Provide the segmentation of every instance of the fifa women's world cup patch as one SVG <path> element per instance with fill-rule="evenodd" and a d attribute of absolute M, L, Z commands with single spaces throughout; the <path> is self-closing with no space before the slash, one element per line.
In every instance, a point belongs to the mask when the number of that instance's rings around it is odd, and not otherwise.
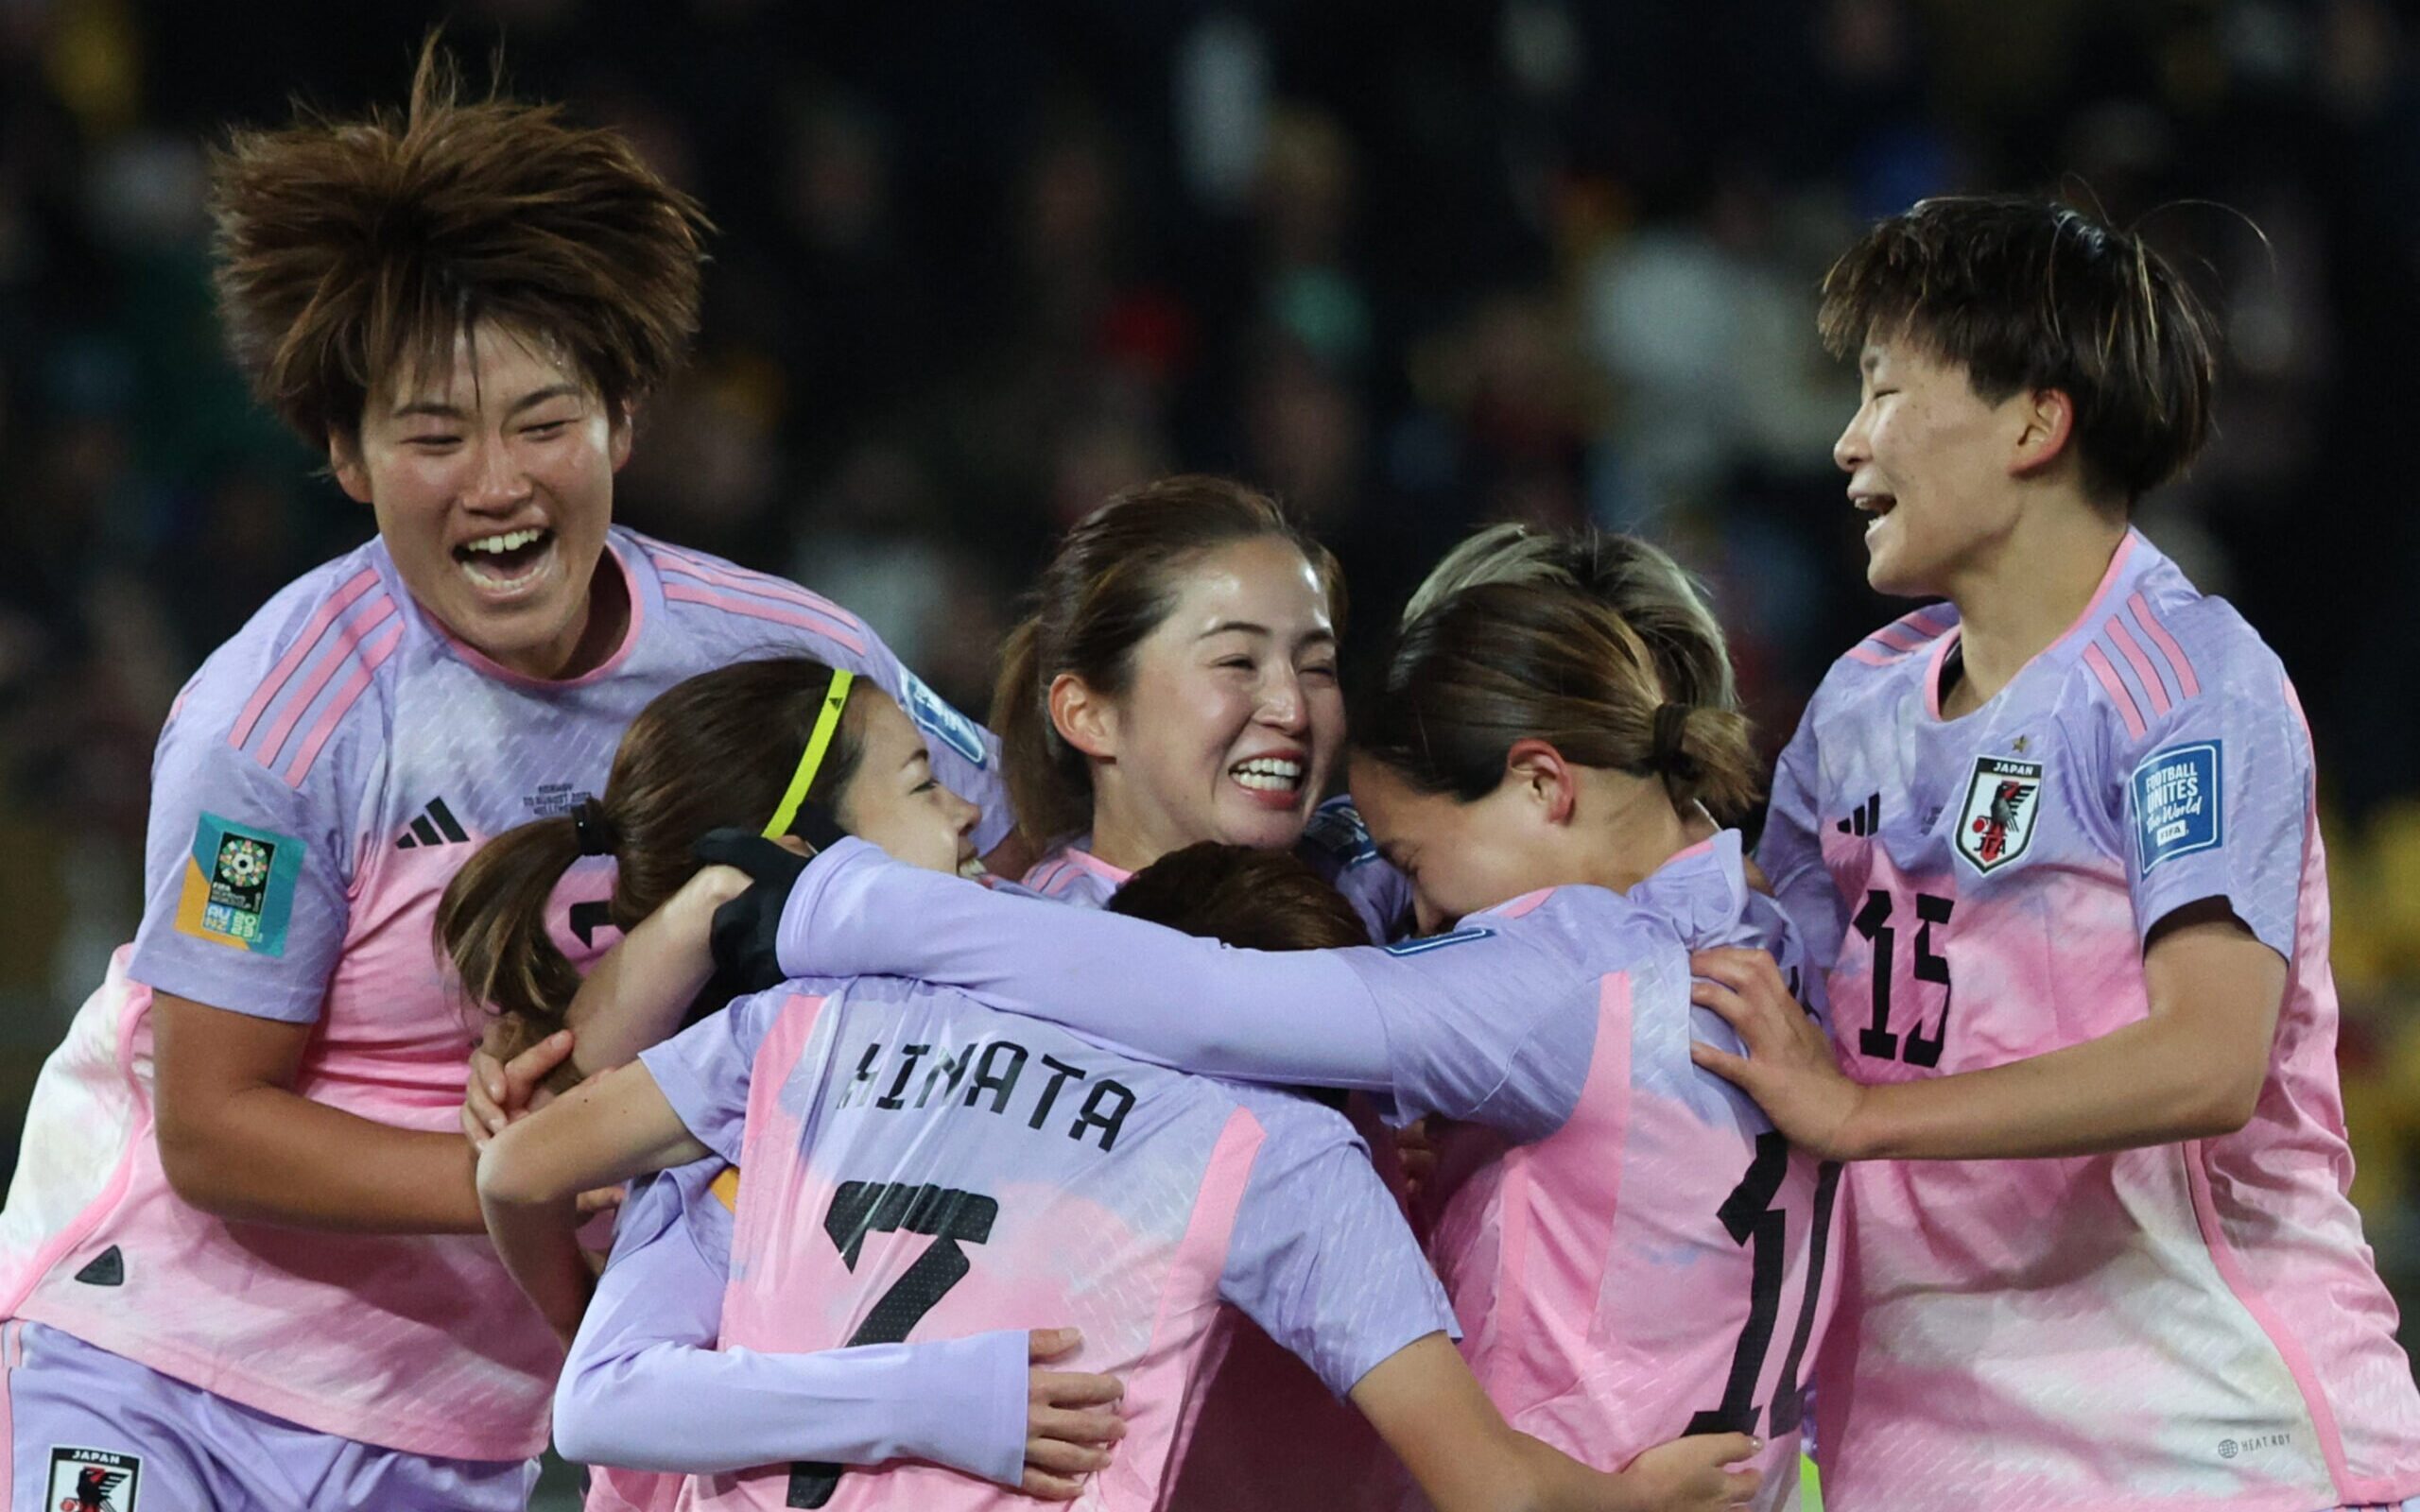
<path fill-rule="evenodd" d="M 2023 855 L 2032 837 L 2044 771 L 2043 765 L 1985 756 L 1976 761 L 1955 834 L 1956 850 L 1980 873 L 1989 873 Z"/>
<path fill-rule="evenodd" d="M 305 846 L 300 839 L 234 822 L 203 811 L 199 817 L 176 916 L 176 928 L 184 934 L 245 951 L 282 957 Z"/>
<path fill-rule="evenodd" d="M 141 1459 L 133 1454 L 72 1447 L 53 1447 L 50 1453 L 48 1495 L 43 1506 L 62 1512 L 136 1512 L 142 1471 Z"/>
<path fill-rule="evenodd" d="M 981 728 L 937 694 L 911 671 L 901 667 L 901 685 L 907 712 L 915 725 L 977 767 L 986 764 L 987 750 Z"/>
<path fill-rule="evenodd" d="M 2146 875 L 2163 861 L 2219 847 L 2222 842 L 2221 781 L 2222 742 L 2212 740 L 2168 747 L 2150 756 L 2135 768 L 2130 783 L 2141 870 Z"/>

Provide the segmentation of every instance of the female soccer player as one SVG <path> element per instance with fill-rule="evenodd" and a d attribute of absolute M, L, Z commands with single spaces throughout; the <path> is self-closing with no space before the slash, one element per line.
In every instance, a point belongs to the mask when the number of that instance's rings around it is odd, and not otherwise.
<path fill-rule="evenodd" d="M 659 1341 L 633 1349 L 580 1338 L 559 1420 L 565 1439 L 592 1457 L 679 1464 L 702 1472 L 689 1492 L 698 1505 L 995 1506 L 999 1492 L 935 1467 L 780 1463 L 756 1469 L 793 1400 L 752 1391 L 765 1351 L 815 1352 L 1070 1315 L 1082 1325 L 1086 1360 L 1127 1376 L 1126 1435 L 1106 1474 L 1109 1497 L 1155 1505 L 1217 1301 L 1239 1305 L 1368 1414 L 1442 1508 L 1735 1505 L 1754 1487 L 1751 1473 L 1723 1474 L 1719 1462 L 1754 1450 L 1737 1432 L 1667 1450 L 1622 1478 L 1596 1473 L 1507 1429 L 1446 1342 L 1443 1296 L 1343 1119 L 1304 1097 L 1211 1083 L 1122 1057 L 1050 1026 L 1008 1016 L 961 992 L 896 981 L 814 979 L 749 997 L 508 1128 L 486 1147 L 479 1180 L 501 1252 L 549 1317 L 568 1322 L 584 1305 L 585 1272 L 571 1238 L 570 1197 L 583 1187 L 711 1155 L 742 1166 L 717 1353 Z M 956 869 L 964 820 L 948 802 L 859 797 L 917 737 L 905 719 L 874 703 L 860 772 L 836 796 L 835 816 L 936 870 Z M 614 992 L 685 1002 L 707 978 L 706 919 L 748 879 L 712 868 L 634 931 L 613 969 Z M 735 748 L 717 761 L 659 761 L 631 743 L 693 743 L 696 721 L 655 720 L 635 728 L 615 774 L 660 768 L 717 788 L 754 759 Z M 1010 1366 L 958 1386 L 973 1427 L 1023 1418 L 1023 1344 Z M 663 826 L 620 840 L 615 853 L 643 871 L 689 849 Z M 636 1322 L 619 1308 L 591 1316 L 590 1332 Z M 626 814 L 632 797 L 609 789 L 604 808 Z"/>
<path fill-rule="evenodd" d="M 745 1468 L 795 1458 L 875 1463 L 900 1454 L 954 1466 L 1045 1494 L 1074 1494 L 1074 1472 L 1098 1468 L 1094 1443 L 1116 1435 L 1115 1380 L 1027 1366 L 1070 1346 L 1058 1331 L 998 1331 L 964 1339 L 818 1353 L 716 1352 L 729 1245 L 729 1181 L 715 1186 L 717 1169 L 682 1168 L 652 1182 L 620 1228 L 590 1332 L 562 1381 L 561 1450 L 606 1465 L 591 1477 L 589 1508 L 671 1507 L 679 1478 L 631 1473 L 624 1467 Z M 585 854 L 614 862 L 613 917 L 662 932 L 693 920 L 694 838 L 729 822 L 823 841 L 856 833 L 910 863 L 947 870 L 968 867 L 977 811 L 938 782 L 921 732 L 880 688 L 807 657 L 773 657 L 697 674 L 652 699 L 622 736 L 602 793 L 570 815 L 530 821 L 492 839 L 452 880 L 438 908 L 437 932 L 468 993 L 505 1015 L 507 1043 L 529 1042 L 552 1030 L 579 978 L 554 941 L 552 900 L 566 870 Z M 537 1284 L 549 1321 L 567 1343 L 579 1326 L 589 1274 L 575 1264 Z M 606 1410 L 586 1410 L 601 1381 L 619 1381 L 635 1330 L 653 1388 L 638 1403 L 608 1391 Z M 719 1008 L 735 992 L 699 996 L 698 1007 Z M 697 1459 L 707 1442 L 720 1450 L 719 1460 Z"/>
<path fill-rule="evenodd" d="M 0 1235 L 0 1301 L 19 1507 L 95 1467 L 149 1505 L 520 1507 L 535 1469 L 557 1348 L 480 1233 L 469 1145 L 455 1128 L 468 1032 L 431 957 L 428 921 L 441 889 L 481 835 L 575 807 L 600 786 L 615 736 L 645 700 L 693 670 L 787 648 L 866 673 L 919 714 L 950 782 L 987 803 L 977 842 L 994 844 L 1010 826 L 981 733 L 935 701 L 855 617 L 791 586 L 611 526 L 612 478 L 631 446 L 633 407 L 676 368 L 696 318 L 702 218 L 615 134 L 569 127 L 548 109 L 462 97 L 432 46 L 403 114 L 238 134 L 214 166 L 220 299 L 232 346 L 262 398 L 328 458 L 339 484 L 376 517 L 377 540 L 297 581 L 211 658 L 177 701 L 158 749 L 143 924 L 42 1074 Z M 602 886 L 585 870 L 557 902 L 566 936 L 601 946 Z"/>
<path fill-rule="evenodd" d="M 1279 955 L 1220 949 L 1119 919 L 996 895 L 889 864 L 873 849 L 844 841 L 805 868 L 778 923 L 783 968 L 895 972 L 957 985 L 1010 1006 L 1211 1074 L 1360 1088 L 1392 1096 L 1397 1117 L 1433 1113 L 1482 1125 L 1443 1162 L 1461 1174 L 1430 1248 L 1462 1320 L 1473 1367 L 1514 1426 L 1606 1463 L 1691 1430 L 1763 1432 L 1768 1506 L 1794 1496 L 1801 1374 L 1829 1303 L 1824 1277 L 1838 1169 L 1791 1150 L 1752 1106 L 1688 1060 L 1697 1034 L 1729 1035 L 1688 1006 L 1687 951 L 1720 942 L 1770 947 L 1796 969 L 1796 951 L 1776 907 L 1746 887 L 1736 833 L 1690 846 L 1682 811 L 1701 799 L 1729 809 L 1752 791 L 1754 760 L 1740 715 L 1667 701 L 1646 644 L 1595 596 L 1567 588 L 1491 582 L 1460 592 L 1408 627 L 1354 766 L 1354 794 L 1374 834 L 1410 878 L 1424 915 L 1462 927 L 1390 948 Z M 734 921 L 763 907 L 742 899 Z"/>
<path fill-rule="evenodd" d="M 1754 959 L 1706 957 L 1702 998 L 1741 1029 L 1748 1058 L 1704 1050 L 1701 1060 L 1738 1081 L 1797 1143 L 1853 1163 L 1844 1302 L 1818 1376 L 1825 1497 L 1841 1512 L 1965 1503 L 2034 1508 L 2319 1509 L 2420 1493 L 2420 1399 L 2352 1206 L 2334 1054 L 2337 1018 L 2310 742 L 2290 683 L 2257 634 L 2127 524 L 2135 502 L 2189 463 L 2208 432 L 2215 327 L 2173 268 L 2139 238 L 2057 205 L 2013 198 L 1930 199 L 1876 226 L 1827 277 L 1821 324 L 1830 346 L 1858 358 L 1864 398 L 1836 446 L 1880 592 L 1945 598 L 1881 629 L 1835 663 L 1782 759 L 1760 857 L 1830 978 L 1831 1040 L 1805 1025 Z"/>

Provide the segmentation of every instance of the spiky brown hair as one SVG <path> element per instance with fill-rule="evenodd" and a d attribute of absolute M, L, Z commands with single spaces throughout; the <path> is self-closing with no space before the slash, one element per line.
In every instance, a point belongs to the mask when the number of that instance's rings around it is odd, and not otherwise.
<path fill-rule="evenodd" d="M 2219 342 L 2217 324 L 2195 290 L 2138 232 L 2118 230 L 2067 204 L 2018 196 L 1931 198 L 1877 223 L 1834 264 L 1824 283 L 1818 330 L 1834 356 L 1853 356 L 1867 340 L 1910 338 L 1933 356 L 1964 367 L 1976 395 L 1995 404 L 2022 390 L 2063 389 L 2075 404 L 2074 436 L 2088 489 L 2127 505 L 2186 470 L 2209 436 Z"/>
<path fill-rule="evenodd" d="M 712 229 L 697 203 L 648 166 L 619 132 L 567 125 L 558 107 L 513 101 L 493 84 L 485 98 L 466 99 L 457 69 L 433 34 L 421 49 L 406 112 L 374 111 L 364 120 L 335 121 L 301 110 L 292 126 L 235 132 L 211 162 L 216 293 L 227 341 L 258 398 L 316 448 L 354 437 L 368 395 L 384 378 L 414 371 L 450 371 L 456 337 L 483 320 L 548 343 L 576 364 L 614 410 L 658 387 L 678 367 L 698 326 L 703 236 Z"/>

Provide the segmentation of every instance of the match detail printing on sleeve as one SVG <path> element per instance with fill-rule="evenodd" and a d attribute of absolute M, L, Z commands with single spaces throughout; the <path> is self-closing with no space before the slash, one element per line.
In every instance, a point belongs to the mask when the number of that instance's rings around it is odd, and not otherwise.
<path fill-rule="evenodd" d="M 866 1465 L 901 1457 L 926 1460 L 1012 1486 L 1022 1478 L 1027 1419 L 1028 1334 L 1003 1330 L 952 1340 L 792 1353 L 715 1349 L 728 1268 L 729 1214 L 710 1188 L 724 1162 L 709 1160 L 659 1175 L 634 1196 L 559 1383 L 555 1406 L 557 1447 L 568 1459 L 636 1469 L 705 1473 L 803 1459 Z"/>
<path fill-rule="evenodd" d="M 1450 1305 L 1433 1270 L 1343 1116 L 1289 1092 L 1246 1088 L 1240 1093 L 1267 1131 L 1236 1214 L 1220 1292 L 1277 1342 L 1308 1364 L 1333 1393 L 1342 1398 L 1368 1371 L 1402 1348 L 1434 1332 L 1460 1336 Z"/>
<path fill-rule="evenodd" d="M 1137 919 L 1000 893 L 962 879 L 903 865 L 863 841 L 849 838 L 820 854 L 801 876 L 783 910 L 777 949 L 783 970 L 794 975 L 898 975 L 960 988 L 999 1008 L 1044 1019 L 1161 1064 L 1247 1080 L 1304 1083 L 1383 1091 L 1392 1086 L 1383 1015 L 1339 952 L 1268 953 L 1237 950 Z"/>

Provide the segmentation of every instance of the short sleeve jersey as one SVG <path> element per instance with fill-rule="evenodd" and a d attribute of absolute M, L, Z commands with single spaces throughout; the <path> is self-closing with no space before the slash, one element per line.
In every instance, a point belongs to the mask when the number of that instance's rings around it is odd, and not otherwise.
<path fill-rule="evenodd" d="M 2044 1508 L 2310 1508 L 2402 1499 L 2420 1489 L 2420 1400 L 2353 1208 L 2335 1062 L 2337 1006 L 2327 961 L 2328 913 L 2308 734 L 2278 660 L 2226 603 L 2202 594 L 2140 534 L 2128 534 L 2081 619 L 1978 711 L 1945 720 L 1938 693 L 1959 629 L 1947 605 L 1916 610 L 1856 646 L 1831 670 L 1781 761 L 1760 859 L 1828 974 L 1833 1033 L 1843 1066 L 1870 1084 L 1998 1066 L 2102 1036 L 2147 1015 L 2144 941 L 2179 906 L 2218 898 L 2290 967 L 2267 1081 L 2248 1126 L 2220 1138 L 2063 1160 L 1862 1162 L 1848 1177 L 1854 1265 L 1818 1379 L 1826 1496 L 1876 1508 L 1932 1504 L 1945 1485 L 1984 1502 Z"/>
<path fill-rule="evenodd" d="M 442 888 L 482 840 L 528 819 L 562 813 L 602 788 L 619 735 L 647 701 L 685 677 L 744 658 L 804 653 L 865 674 L 898 698 L 925 730 L 941 778 L 984 807 L 977 844 L 994 844 L 1010 827 L 990 737 L 932 696 L 856 616 L 791 584 L 615 528 L 606 560 L 625 576 L 632 614 L 623 644 L 588 676 L 551 683 L 515 676 L 453 637 L 410 598 L 382 542 L 373 541 L 293 583 L 210 657 L 178 699 L 157 747 L 142 926 L 42 1074 L 0 1236 L 0 1306 L 238 1401 L 324 1432 L 441 1457 L 518 1458 L 543 1448 L 556 1348 L 481 1236 L 348 1234 L 223 1222 L 184 1205 L 166 1186 L 149 1121 L 152 990 L 226 1010 L 315 1027 L 293 1084 L 302 1095 L 397 1127 L 455 1130 L 475 1018 L 440 971 L 431 926 Z M 556 931 L 577 962 L 605 948 L 609 863 L 577 867 L 558 892 Z"/>
<path fill-rule="evenodd" d="M 1746 1097 L 1690 1060 L 1693 1041 L 1738 1049 L 1729 1026 L 1689 1002 L 1688 953 L 1725 945 L 1768 950 L 1801 987 L 1806 965 L 1780 908 L 1746 886 L 1737 833 L 1727 832 L 1674 859 L 1625 895 L 1592 887 L 1556 887 L 1464 919 L 1455 932 L 1345 955 L 1386 1016 L 1398 1114 L 1454 1119 L 1441 1139 L 1432 1254 L 1457 1310 L 1473 1368 L 1512 1424 L 1591 1464 L 1615 1465 L 1684 1433 L 1743 1432 L 1764 1436 L 1762 1508 L 1793 1506 L 1805 1383 L 1838 1286 L 1831 1263 L 1840 1168 L 1793 1149 Z"/>
<path fill-rule="evenodd" d="M 1340 1393 L 1407 1343 L 1452 1325 L 1443 1294 L 1342 1116 L 1292 1094 L 1210 1081 L 1121 1057 L 1046 1023 L 1001 1013 L 953 990 L 890 978 L 798 981 L 739 1003 L 641 1057 L 683 1121 L 709 1148 L 744 1165 L 723 1315 L 725 1347 L 809 1349 L 1018 1328 L 1076 1325 L 1085 1341 L 1069 1367 L 1121 1375 L 1128 1434 L 1114 1466 L 1090 1483 L 1080 1506 L 1155 1506 L 1218 1303 L 1233 1302 Z M 700 1506 L 1012 1506 L 1012 1492 L 930 1467 L 906 1464 L 845 1472 L 810 1464 L 697 1481 Z"/>

